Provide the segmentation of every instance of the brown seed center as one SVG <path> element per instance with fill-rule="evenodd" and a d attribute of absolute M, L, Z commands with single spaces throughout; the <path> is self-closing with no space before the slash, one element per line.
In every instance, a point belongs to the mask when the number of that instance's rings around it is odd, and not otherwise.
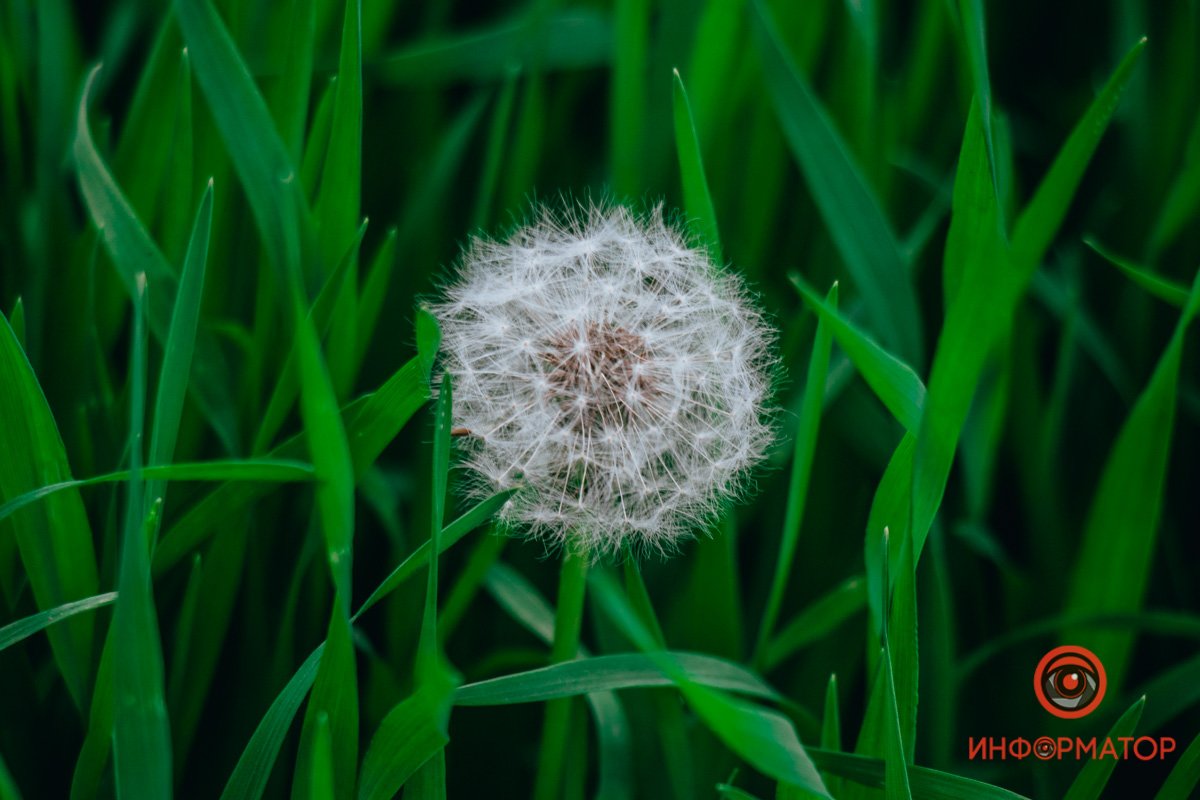
<path fill-rule="evenodd" d="M 551 399 L 561 408 L 562 416 L 579 432 L 592 432 L 608 426 L 626 426 L 645 416 L 644 403 L 655 391 L 648 367 L 649 349 L 642 337 L 623 328 L 593 321 L 564 331 L 548 339 L 540 355 L 548 370 L 546 375 Z"/>

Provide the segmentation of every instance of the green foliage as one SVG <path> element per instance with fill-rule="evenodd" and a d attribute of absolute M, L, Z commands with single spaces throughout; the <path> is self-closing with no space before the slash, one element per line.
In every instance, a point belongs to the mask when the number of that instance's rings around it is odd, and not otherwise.
<path fill-rule="evenodd" d="M 161 2 L 16 0 L 0 5 L 0 610 L 0 798 L 432 798 L 963 798 L 1192 796 L 1200 778 L 1200 606 L 1194 526 L 1200 408 L 1194 318 L 1200 310 L 1200 109 L 1195 4 L 1130 0 L 1063 9 L 975 0 L 649 0 L 411 3 L 394 0 L 165 0 Z M 592 198 L 664 207 L 721 269 L 740 274 L 778 332 L 777 441 L 750 492 L 667 558 L 604 565 L 516 540 L 495 517 L 518 489 L 483 497 L 461 464 L 476 432 L 458 430 L 436 322 L 427 310 L 470 234 L 501 237 L 536 204 Z M 971 761 L 967 737 L 1174 736 L 1181 748 L 1161 761 Z M 1032 698 L 1029 676 L 1041 655 L 1061 643 L 1090 647 L 1107 667 L 1108 695 L 1092 718 L 1059 722 Z"/>

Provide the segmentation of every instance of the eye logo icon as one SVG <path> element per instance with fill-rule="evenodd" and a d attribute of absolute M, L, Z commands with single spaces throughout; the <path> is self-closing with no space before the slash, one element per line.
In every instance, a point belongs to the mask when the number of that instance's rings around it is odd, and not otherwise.
<path fill-rule="evenodd" d="M 1106 689 L 1106 675 L 1102 664 L 1090 650 L 1076 646 L 1060 646 L 1050 651 L 1040 660 L 1033 678 L 1035 695 L 1043 707 L 1057 717 L 1071 719 L 1083 717 L 1091 713 L 1102 702 Z"/>

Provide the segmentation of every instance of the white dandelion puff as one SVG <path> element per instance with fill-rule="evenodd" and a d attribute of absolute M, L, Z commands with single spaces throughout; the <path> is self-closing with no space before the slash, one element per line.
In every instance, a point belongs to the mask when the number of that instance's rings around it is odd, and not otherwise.
<path fill-rule="evenodd" d="M 665 222 L 660 208 L 642 218 L 619 206 L 556 215 L 546 210 L 502 242 L 477 237 L 467 246 L 457 278 L 431 310 L 442 325 L 442 367 L 454 377 L 454 418 L 475 490 L 482 494 L 521 485 L 499 516 L 503 522 L 553 546 L 563 545 L 594 558 L 617 553 L 629 542 L 636 550 L 669 551 L 713 516 L 723 501 L 738 494 L 772 439 L 764 408 L 774 368 L 773 335 L 736 275 L 718 270 L 703 250 L 690 247 L 685 237 Z"/>

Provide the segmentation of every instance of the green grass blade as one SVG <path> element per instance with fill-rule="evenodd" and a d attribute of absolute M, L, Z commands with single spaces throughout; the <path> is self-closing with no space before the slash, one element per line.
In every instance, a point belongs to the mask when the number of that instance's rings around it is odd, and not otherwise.
<path fill-rule="evenodd" d="M 676 69 L 673 74 L 673 112 L 675 139 L 684 199 L 684 208 L 696 231 L 701 242 L 705 245 L 714 261 L 720 264 L 724 259 L 715 212 L 704 167 L 700 144 L 688 97 L 680 73 Z"/>
<path fill-rule="evenodd" d="M 938 770 L 916 766 L 908 768 L 914 800 L 1029 800 L 1011 791 Z M 885 779 L 886 766 L 883 760 L 848 754 L 837 753 L 822 749 L 808 748 L 814 762 L 824 771 L 841 776 L 865 786 L 883 788 Z"/>
<path fill-rule="evenodd" d="M 8 321 L 0 313 L 0 418 L 6 421 L 0 429 L 0 499 L 7 503 L 42 485 L 70 480 L 70 471 L 63 443 L 46 399 Z M 45 610 L 97 594 L 98 580 L 90 526 L 78 491 L 67 490 L 42 505 L 13 516 L 7 524 L 0 527 L 0 536 L 14 536 L 38 608 Z M 78 617 L 49 631 L 54 656 L 74 702 L 81 709 L 85 707 L 91 670 L 93 624 L 89 617 Z"/>
<path fill-rule="evenodd" d="M 191 368 L 202 301 L 211 224 L 213 184 L 210 180 L 202 197 L 192 230 L 166 341 L 154 407 L 148 466 L 169 464 L 173 459 Z M 150 478 L 146 485 L 146 494 L 151 502 L 160 497 L 165 488 L 162 482 Z"/>
<path fill-rule="evenodd" d="M 788 54 L 763 0 L 753 0 L 750 15 L 759 54 L 763 62 L 766 82 L 786 137 L 829 232 L 868 309 L 873 328 L 879 332 L 885 344 L 907 362 L 919 368 L 924 361 L 919 309 L 901 249 L 880 205 L 819 101 Z"/>
<path fill-rule="evenodd" d="M 222 481 L 279 482 L 309 481 L 315 479 L 312 466 L 301 462 L 278 459 L 258 459 L 253 460 L 199 462 L 191 464 L 162 465 L 143 468 L 141 473 L 144 478 L 157 481 Z M 129 481 L 133 472 L 125 470 L 85 479 L 62 481 L 37 488 L 17 496 L 0 505 L 0 520 L 7 518 L 23 508 L 49 497 L 83 487 L 101 484 Z"/>
<path fill-rule="evenodd" d="M 837 753 L 841 751 L 841 729 L 837 681 L 836 674 L 831 674 L 826 689 L 825 701 L 820 742 L 820 747 L 824 750 Z M 833 795 L 838 796 L 841 790 L 840 779 L 827 772 L 822 770 L 823 779 Z"/>
<path fill-rule="evenodd" d="M 986 165 L 993 177 L 993 188 L 998 186 L 996 149 L 993 137 L 993 108 L 991 87 L 988 69 L 984 5 L 983 0 L 959 0 L 958 5 L 959 16 L 962 26 L 975 97 L 977 98 L 986 148 Z M 997 191 L 995 197 L 1000 197 Z"/>
<path fill-rule="evenodd" d="M 962 275 L 962 286 L 948 310 L 931 371 L 928 394 L 922 416 L 913 471 L 911 530 L 915 555 L 918 560 L 932 521 L 941 503 L 957 443 L 979 378 L 993 345 L 1008 328 L 1020 296 L 1059 227 L 1085 169 L 1108 124 L 1144 44 L 1144 39 L 1129 53 L 1071 134 L 1033 197 L 1015 222 L 1011 253 L 995 252 L 971 265 Z M 969 128 L 963 140 L 968 141 L 974 132 Z M 977 114 L 972 116 L 975 126 L 980 125 Z"/>
<path fill-rule="evenodd" d="M 1152 566 L 1167 477 L 1169 454 L 1174 435 L 1174 417 L 1184 342 L 1189 325 L 1200 308 L 1200 276 L 1198 272 L 1186 306 L 1145 390 L 1139 397 L 1121 429 L 1106 462 L 1088 515 L 1071 578 L 1066 610 L 1067 614 L 1132 612 L 1140 609 Z M 1088 646 L 1103 653 L 1106 671 L 1113 687 L 1121 684 L 1134 638 L 1127 632 L 1107 632 L 1089 637 Z"/>
<path fill-rule="evenodd" d="M 517 21 L 425 41 L 402 49 L 380 60 L 374 67 L 379 79 L 388 84 L 435 85 L 455 80 L 493 81 L 503 79 L 514 64 L 524 67 L 535 63 L 539 70 L 565 70 L 590 68 L 607 64 L 614 53 L 614 35 L 609 15 L 590 9 L 570 9 L 552 14 L 544 20 L 538 20 L 536 13 L 529 13 Z"/>
<path fill-rule="evenodd" d="M 286 7 L 286 43 L 282 77 L 271 97 L 271 105 L 281 137 L 295 164 L 300 162 L 308 114 L 314 57 L 315 35 L 315 12 L 316 0 L 291 0 Z"/>
<path fill-rule="evenodd" d="M 988 148 L 987 116 L 980 110 L 981 102 L 977 100 L 971 104 L 960 151 L 953 189 L 951 220 L 943 257 L 943 298 L 948 308 L 955 301 L 967 270 L 979 263 L 991 264 L 996 253 L 1007 248 L 1004 225 Z M 975 0 L 963 0 L 969 4 Z"/>
<path fill-rule="evenodd" d="M 586 657 L 516 674 L 508 675 L 462 686 L 457 691 L 454 705 L 485 706 L 535 702 L 590 693 L 637 687 L 670 686 L 673 682 L 659 670 L 654 660 L 644 654 L 619 654 Z M 757 675 L 741 665 L 722 659 L 701 654 L 672 651 L 667 651 L 688 679 L 702 685 L 771 700 L 779 700 L 781 696 Z"/>
<path fill-rule="evenodd" d="M 147 307 L 150 331 L 163 343 L 169 334 L 173 303 L 178 293 L 177 277 L 121 192 L 95 146 L 87 123 L 87 107 L 90 90 L 99 71 L 97 67 L 90 74 L 80 101 L 76 123 L 74 153 L 82 194 L 125 288 L 131 297 L 136 297 L 138 274 L 144 274 L 153 291 Z M 195 379 L 189 384 L 202 411 L 229 451 L 234 450 L 237 439 L 234 413 L 225 364 L 215 341 L 205 334 L 199 334 L 196 346 L 198 352 L 193 371 Z"/>
<path fill-rule="evenodd" d="M 488 135 L 472 221 L 472 229 L 485 229 L 491 222 L 502 162 L 511 125 L 517 84 L 520 76 L 519 70 L 514 68 L 508 72 L 498 93 Z"/>
<path fill-rule="evenodd" d="M 591 587 L 599 605 L 620 630 L 652 658 L 658 668 L 674 682 L 697 714 L 719 739 L 735 753 L 767 776 L 805 790 L 817 797 L 830 797 L 789 720 L 776 711 L 731 698 L 721 691 L 697 684 L 667 652 L 658 650 L 652 635 L 641 623 L 611 577 L 603 573 L 592 576 Z"/>
<path fill-rule="evenodd" d="M 643 150 L 645 145 L 646 89 L 650 9 L 648 0 L 616 0 L 614 10 L 615 35 L 612 70 L 612 87 L 610 93 L 610 119 L 611 177 L 613 188 L 618 196 L 636 196 L 644 190 Z"/>
<path fill-rule="evenodd" d="M 445 509 L 451 445 L 452 407 L 452 377 L 447 373 L 442 376 L 438 391 L 433 434 L 432 485 L 429 549 L 426 595 L 417 655 L 416 673 L 419 684 L 427 682 L 445 670 L 442 663 L 437 626 L 438 614 L 438 565 L 441 551 L 440 538 Z"/>
<path fill-rule="evenodd" d="M 299 281 L 301 261 L 301 220 L 306 212 L 295 169 L 265 103 L 223 23 L 209 0 L 175 0 L 175 15 L 186 40 L 196 76 L 247 196 L 271 261 L 283 276 Z"/>
<path fill-rule="evenodd" d="M 144 324 L 146 281 L 143 274 L 134 308 L 133 349 L 131 368 L 129 453 L 131 466 L 122 540 L 118 586 L 119 597 L 114 612 L 114 691 L 116 699 L 113 735 L 114 768 L 118 795 L 130 798 L 169 798 L 172 792 L 172 754 L 164 694 L 163 663 L 151 579 L 146 536 L 147 521 L 143 479 L 141 474 L 145 396 L 145 361 Z"/>
<path fill-rule="evenodd" d="M 918 375 L 905 363 L 888 352 L 838 313 L 836 306 L 821 298 L 798 276 L 793 274 L 789 278 L 809 306 L 819 315 L 822 324 L 826 326 L 879 399 L 906 430 L 914 430 L 919 422 L 926 391 Z"/>
<path fill-rule="evenodd" d="M 366 353 L 367 349 L 375 334 L 377 325 L 397 259 L 397 227 L 391 227 L 385 233 L 384 240 L 376 251 L 368 270 L 358 301 L 357 309 L 358 329 L 356 339 L 358 344 L 355 359 L 355 373 L 358 372 Z"/>
<path fill-rule="evenodd" d="M 336 798 L 346 800 L 353 797 L 358 759 L 359 714 L 356 661 L 350 621 L 344 611 L 346 604 L 335 598 L 324 648 L 303 723 L 291 795 L 294 800 L 305 800 L 317 788 L 311 783 L 315 769 L 313 762 L 320 757 L 317 748 L 319 719 L 325 717 L 332 735 L 332 757 Z"/>
<path fill-rule="evenodd" d="M 395 796 L 414 773 L 448 743 L 449 738 L 445 732 L 445 723 L 452 689 L 433 683 L 419 690 L 412 696 L 395 707 L 384 719 L 375 733 L 364 757 L 358 795 L 359 800 L 389 800 Z"/>
<path fill-rule="evenodd" d="M 339 397 L 348 395 L 353 380 L 354 356 L 357 349 L 357 312 L 358 282 L 357 247 L 353 247 L 361 203 L 363 115 L 361 0 L 346 0 L 330 137 L 313 214 L 319 222 L 319 251 L 326 269 L 336 265 L 349 246 L 353 253 L 351 263 L 341 285 L 333 315 L 328 345 L 331 376 Z"/>
<path fill-rule="evenodd" d="M 317 716 L 315 737 L 313 747 L 313 757 L 310 763 L 311 770 L 308 781 L 309 793 L 305 796 L 311 800 L 334 800 L 336 793 L 333 758 L 333 746 L 328 715 L 321 711 Z"/>
<path fill-rule="evenodd" d="M 1151 295 L 1180 309 L 1186 305 L 1189 294 L 1187 287 L 1157 275 L 1147 268 L 1136 264 L 1115 254 L 1092 239 L 1085 239 L 1084 243 L 1104 259 L 1122 272 L 1135 284 Z"/>
<path fill-rule="evenodd" d="M 1036 267 L 1057 233 L 1085 170 L 1118 106 L 1119 101 L 1146 44 L 1144 37 L 1131 48 L 1064 144 L 1036 191 L 1015 222 L 1012 239 L 1019 275 L 1027 277 Z"/>
<path fill-rule="evenodd" d="M 294 342 L 288 353 L 256 434 L 253 452 L 261 452 L 265 450 L 283 425 L 292 409 L 299 391 L 298 358 L 298 342 Z M 360 245 L 368 224 L 365 219 L 360 226 L 356 235 L 333 271 L 326 279 L 308 310 L 308 318 L 319 335 L 323 335 L 328 329 L 335 313 L 335 306 L 353 271 Z"/>
<path fill-rule="evenodd" d="M 112 736 L 115 699 L 113 669 L 114 632 L 110 625 L 102 650 L 93 690 L 86 733 L 72 778 L 70 800 L 85 800 L 96 797 L 107 766 Z"/>
<path fill-rule="evenodd" d="M 1093 758 L 1085 764 L 1064 796 L 1064 800 L 1099 800 L 1116 764 L 1116 759 L 1102 758 Z M 1142 697 L 1120 717 L 1107 734 L 1106 739 L 1110 741 L 1116 741 L 1123 737 L 1132 737 L 1139 721 L 1147 698 Z"/>
<path fill-rule="evenodd" d="M 259 800 L 263 795 L 276 759 L 293 720 L 314 682 L 325 647 L 322 643 L 302 664 L 270 706 L 241 755 L 221 795 L 221 800 Z"/>
<path fill-rule="evenodd" d="M 1163 785 L 1155 796 L 1155 800 L 1187 800 L 1193 796 L 1194 789 L 1200 782 L 1200 735 L 1198 735 L 1179 758 Z"/>
<path fill-rule="evenodd" d="M 0 652 L 9 647 L 56 623 L 81 613 L 103 607 L 112 603 L 118 597 L 114 591 L 70 603 L 34 614 L 6 625 L 0 629 Z"/>
<path fill-rule="evenodd" d="M 799 422 L 793 444 L 792 467 L 789 481 L 784 522 L 774 574 L 759 628 L 758 636 L 751 662 L 761 669 L 766 662 L 768 648 L 776 626 L 796 554 L 804 514 L 823 409 L 830 354 L 832 346 L 832 334 L 824 316 L 818 322 L 808 368 Z M 837 309 L 838 287 L 835 282 L 825 299 L 830 308 Z"/>
<path fill-rule="evenodd" d="M 820 640 L 853 616 L 867 607 L 866 582 L 862 576 L 856 576 L 844 582 L 800 612 L 781 629 L 768 647 L 765 662 L 768 669 L 774 669 L 802 648 Z"/>

